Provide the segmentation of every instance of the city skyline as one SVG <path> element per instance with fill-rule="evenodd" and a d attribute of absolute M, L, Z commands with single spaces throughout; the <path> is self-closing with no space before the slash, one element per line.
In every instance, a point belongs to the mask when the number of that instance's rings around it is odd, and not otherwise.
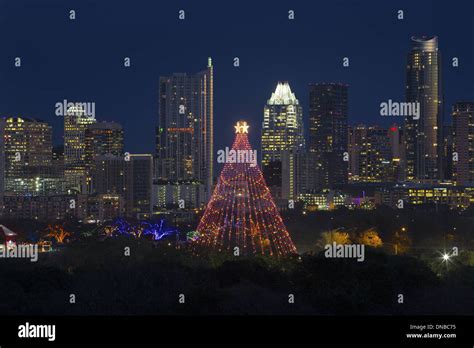
<path fill-rule="evenodd" d="M 376 1 L 358 0 L 241 1 L 236 2 L 123 0 L 0 0 L 0 29 L 2 33 L 0 61 L 0 285 L 5 344 L 84 343 L 92 339 L 105 344 L 156 342 L 167 336 L 173 343 L 196 343 L 211 326 L 233 343 L 249 342 L 266 344 L 307 342 L 353 343 L 446 343 L 450 346 L 472 342 L 474 267 L 474 85 L 474 2 L 419 0 Z M 310 334 L 295 333 L 290 324 L 300 325 L 302 320 L 319 329 Z"/>
<path fill-rule="evenodd" d="M 279 82 L 264 108 L 264 116 L 262 126 L 262 151 L 260 160 L 263 172 L 268 171 L 267 182 L 278 189 L 273 194 L 275 198 L 293 199 L 299 193 L 297 175 L 318 177 L 320 188 L 328 188 L 347 183 L 353 170 L 355 181 L 364 168 L 355 170 L 353 158 L 343 159 L 346 154 L 353 157 L 359 144 L 353 143 L 354 139 L 365 139 L 365 135 L 348 141 L 349 132 L 360 127 L 350 128 L 348 118 L 349 102 L 349 85 L 340 83 L 309 83 L 309 109 L 307 113 L 308 153 L 314 153 L 315 159 L 292 156 L 306 151 L 304 134 L 303 109 L 287 82 Z M 183 188 L 188 191 L 187 205 L 196 207 L 206 202 L 209 197 L 213 183 L 214 131 L 214 78 L 212 58 L 208 57 L 206 70 L 196 73 L 177 73 L 159 78 L 159 109 L 156 129 L 155 170 L 154 178 L 161 186 L 157 188 L 161 197 L 176 197 Z M 451 172 L 447 158 L 452 147 L 451 132 L 451 123 L 444 123 L 444 91 L 442 87 L 441 55 L 438 49 L 438 37 L 412 37 L 406 72 L 406 101 L 418 103 L 419 113 L 416 118 L 406 117 L 398 129 L 402 134 L 404 151 L 401 155 L 385 157 L 384 161 L 396 160 L 401 166 L 403 175 L 389 175 L 391 181 L 433 182 L 451 178 L 443 175 L 443 171 Z M 73 109 L 65 99 L 55 104 L 57 116 L 62 116 L 64 120 L 64 173 L 66 189 L 74 188 L 83 193 L 94 193 L 90 188 L 91 176 L 86 173 L 92 164 L 94 156 L 112 154 L 119 156 L 129 152 L 123 149 L 123 130 L 119 123 L 97 119 L 95 112 L 95 102 L 83 102 L 83 110 L 75 104 Z M 90 148 L 92 139 L 87 140 L 87 134 L 95 134 L 92 127 L 98 120 L 101 127 L 120 127 L 120 134 L 104 133 L 103 142 L 119 143 L 120 152 Z M 17 144 L 10 145 L 7 149 L 12 153 L 23 146 L 19 140 Z M 320 168 L 315 172 L 307 165 L 316 159 Z M 52 127 L 46 122 L 31 120 L 46 125 L 50 139 Z M 293 154 L 284 154 L 288 147 L 298 150 Z M 280 165 L 279 174 L 272 167 L 277 161 Z M 369 175 L 367 181 L 385 181 Z M 163 198 L 165 202 L 176 204 L 176 198 L 169 199 Z M 177 182 L 189 182 L 183 186 L 173 187 Z M 31 177 L 31 186 L 43 185 L 38 183 Z M 25 153 L 29 157 L 35 152 L 32 148 Z M 379 123 L 368 123 L 369 127 L 379 127 Z M 6 191 L 13 191 L 7 180 Z M 466 152 L 460 157 L 466 163 Z M 305 169 L 297 167 L 305 161 Z M 53 158 L 52 144 L 48 148 Z M 364 164 L 371 167 L 372 159 Z M 455 144 L 465 140 L 453 139 Z M 196 183 L 204 184 L 204 189 L 199 187 Z M 19 122 L 23 123 L 23 118 L 16 118 Z M 273 183 L 272 175 L 278 181 Z M 343 66 L 349 61 L 343 60 Z"/>
<path fill-rule="evenodd" d="M 100 110 L 100 100 L 90 99 L 82 92 L 74 96 L 62 94 L 54 104 L 54 120 L 34 121 L 44 125 L 49 137 L 54 139 L 44 150 L 52 153 L 45 174 L 31 175 L 27 166 L 20 173 L 12 174 L 17 162 L 13 157 L 5 163 L 5 193 L 84 195 L 121 194 L 127 215 L 147 216 L 163 209 L 193 209 L 201 207 L 208 202 L 223 162 L 214 160 L 228 140 L 225 136 L 235 117 L 246 120 L 256 131 L 249 134 L 249 143 L 262 150 L 255 157 L 262 166 L 262 172 L 279 209 L 285 209 L 290 201 L 303 201 L 305 205 L 321 194 L 331 197 L 340 190 L 347 199 L 365 196 L 365 190 L 350 193 L 347 184 L 410 182 L 414 184 L 441 184 L 445 179 L 450 180 L 453 169 L 459 184 L 471 184 L 465 178 L 469 170 L 467 141 L 470 132 L 460 132 L 460 124 L 451 122 L 446 100 L 445 75 L 456 75 L 456 70 L 463 71 L 463 58 L 456 56 L 441 59 L 439 36 L 410 35 L 405 38 L 407 49 L 397 64 L 406 63 L 402 73 L 381 88 L 375 84 L 360 98 L 359 79 L 353 84 L 343 81 L 360 70 L 360 62 L 354 68 L 354 57 L 348 53 L 333 59 L 339 63 L 328 72 L 329 80 L 322 82 L 310 76 L 321 67 L 314 65 L 305 75 L 305 91 L 300 95 L 291 88 L 293 79 L 278 79 L 260 102 L 259 116 L 234 114 L 224 121 L 217 111 L 227 100 L 224 95 L 234 86 L 223 88 L 217 82 L 221 73 L 225 76 L 229 71 L 228 65 L 219 70 L 212 55 L 202 60 L 199 68 L 178 70 L 151 78 L 158 82 L 152 89 L 155 93 L 154 122 L 145 122 L 138 112 L 123 120 L 121 112 L 115 117 L 105 117 Z M 248 100 L 261 96 L 257 74 L 245 70 L 244 57 L 235 55 L 230 62 L 231 68 L 248 76 L 246 88 L 233 95 L 233 100 L 247 100 L 241 107 L 249 107 Z M 392 94 L 376 102 L 376 112 L 361 121 L 354 116 L 353 107 L 358 108 L 373 95 L 391 89 L 403 75 L 403 81 L 398 88 L 405 89 L 404 95 Z M 154 129 L 155 151 L 131 151 L 130 143 L 147 144 L 150 139 L 148 132 L 134 138 L 133 131 L 137 124 Z M 135 57 L 123 55 L 114 76 L 136 76 Z M 138 153 L 145 153 L 142 163 L 134 161 L 146 177 L 141 183 L 133 174 L 134 165 L 119 162 L 138 158 Z M 55 124 L 62 118 L 64 151 L 54 145 Z M 4 145 L 7 152 L 15 155 L 23 149 L 22 140 L 10 141 L 6 136 Z M 185 43 L 191 54 L 187 55 L 186 66 L 197 64 L 192 58 L 201 48 Z M 407 9 L 393 12 L 399 24 L 406 22 Z M 119 102 L 125 110 L 136 105 L 127 98 L 135 96 L 133 92 Z M 468 110 L 459 119 L 457 111 L 452 114 L 466 127 L 470 125 Z M 25 68 L 24 57 L 15 57 L 14 66 L 19 72 Z M 379 67 L 400 57 L 393 54 L 378 60 Z M 454 164 L 454 145 L 461 149 L 461 164 Z M 35 149 L 30 146 L 21 155 L 23 160 L 34 155 Z M 135 190 L 140 197 L 132 203 L 125 200 Z M 186 11 L 179 9 L 177 21 L 186 21 Z M 287 12 L 288 21 L 296 21 L 294 9 Z M 388 79 L 398 69 L 385 69 L 385 75 Z M 301 76 L 304 64 L 290 75 Z M 367 81 L 376 70 L 368 69 Z M 69 10 L 75 13 L 69 20 L 76 21 L 76 10 Z M 283 67 L 277 71 L 279 76 L 286 72 Z M 371 204 L 379 202 L 373 194 Z M 366 102 L 364 109 L 375 106 Z M 460 103 L 457 97 L 452 110 Z M 174 47 L 171 42 L 161 47 Z M 19 122 L 28 119 L 16 116 Z M 162 66 L 174 66 L 172 61 Z M 145 87 L 143 95 L 151 90 Z M 154 170 L 150 175 L 148 166 Z M 73 81 L 81 84 L 80 78 Z M 299 55 L 303 61 L 307 56 Z"/>
<path fill-rule="evenodd" d="M 427 2 L 413 4 L 401 2 L 399 7 L 404 10 L 405 20 L 397 20 L 397 8 L 390 9 L 380 4 L 367 5 L 362 2 L 333 4 L 299 4 L 294 6 L 296 18 L 276 28 L 272 23 L 287 20 L 288 6 L 277 2 L 274 8 L 267 8 L 263 5 L 252 5 L 253 13 L 244 12 L 245 5 L 236 9 L 237 13 L 248 18 L 247 25 L 241 28 L 245 34 L 258 24 L 262 13 L 269 28 L 254 37 L 245 36 L 245 40 L 239 39 L 224 24 L 219 33 L 212 33 L 213 25 L 222 24 L 223 17 L 209 19 L 201 32 L 209 34 L 210 40 L 200 46 L 190 43 L 182 47 L 161 36 L 162 46 L 167 42 L 169 48 L 186 54 L 171 60 L 161 50 L 146 44 L 139 47 L 126 41 L 117 46 L 113 40 L 105 47 L 109 50 L 97 61 L 76 50 L 61 49 L 62 54 L 56 57 L 47 51 L 53 45 L 60 48 L 65 41 L 60 37 L 67 34 L 99 53 L 103 51 L 96 38 L 86 35 L 86 42 L 81 32 L 89 34 L 100 24 L 98 15 L 105 9 L 99 4 L 84 28 L 80 14 L 85 12 L 87 5 L 77 6 L 77 19 L 64 34 L 42 35 L 38 40 L 42 45 L 33 51 L 24 46 L 21 39 L 12 41 L 7 36 L 6 49 L 12 55 L 0 58 L 8 87 L 2 86 L 0 102 L 3 107 L 2 116 L 21 116 L 43 119 L 53 126 L 54 144 L 61 143 L 60 119 L 54 115 L 54 104 L 62 99 L 96 101 L 98 120 L 121 122 L 126 132 L 125 151 L 153 153 L 154 144 L 151 127 L 155 124 L 158 107 L 156 99 L 159 76 L 166 76 L 176 72 L 194 73 L 201 70 L 208 57 L 212 56 L 215 67 L 215 115 L 216 129 L 231 128 L 234 121 L 243 117 L 256 126 L 260 125 L 261 105 L 274 85 L 281 80 L 288 81 L 301 102 L 307 122 L 308 100 L 307 83 L 336 82 L 347 83 L 352 91 L 349 102 L 349 124 L 362 123 L 388 125 L 395 121 L 378 116 L 379 103 L 387 99 L 402 100 L 404 96 L 406 54 L 410 47 L 409 38 L 413 35 L 437 35 L 444 58 L 445 115 L 455 102 L 472 99 L 473 88 L 464 77 L 473 71 L 472 49 L 461 44 L 472 41 L 472 28 L 462 19 L 466 12 Z M 188 21 L 195 23 L 197 16 L 205 16 L 196 4 L 182 6 L 188 12 L 184 23 L 177 19 L 178 7 L 149 5 L 162 24 L 182 38 L 189 30 Z M 127 13 L 119 2 L 112 17 L 103 19 L 127 38 L 134 37 L 145 29 L 154 29 L 142 36 L 146 41 L 156 28 L 148 28 L 146 19 L 142 24 L 134 22 L 134 13 Z M 328 38 L 317 37 L 318 46 L 301 40 L 310 30 L 311 14 L 317 16 L 316 26 L 323 26 L 327 20 L 323 13 L 339 14 L 341 28 L 336 29 Z M 283 51 L 278 55 L 264 53 L 260 48 L 253 55 L 257 42 L 266 47 L 279 47 L 286 42 L 300 48 L 302 54 L 293 56 Z M 384 23 L 383 29 L 376 33 L 356 25 L 361 19 L 374 24 Z M 56 26 L 66 24 L 52 18 L 51 24 L 38 30 L 50 34 Z M 219 48 L 216 40 L 227 35 L 232 51 Z M 435 19 L 442 15 L 456 18 L 456 23 L 448 25 Z M 224 148 L 227 139 L 216 133 L 215 148 Z M 54 16 L 60 16 L 64 9 L 64 21 L 68 20 L 67 9 L 57 6 Z M 20 70 L 13 66 L 13 59 L 18 56 L 24 58 Z M 120 27 L 119 20 L 129 18 L 135 26 Z M 12 18 L 19 14 L 20 8 L 10 4 L 9 9 Z M 459 68 L 449 67 L 451 57 L 459 57 Z M 131 57 L 131 68 L 123 68 L 123 57 Z M 259 140 L 254 133 L 250 140 L 259 149 Z M 233 57 L 240 57 L 240 67 L 233 67 Z M 350 59 L 349 67 L 341 66 L 344 56 Z M 26 35 L 22 28 L 18 28 L 17 39 Z M 34 25 L 38 19 L 31 13 L 27 15 Z M 37 16 L 53 16 L 50 12 L 40 12 Z M 278 31 L 280 35 L 268 35 L 269 29 Z M 377 48 L 370 45 L 375 39 L 378 43 Z M 349 40 L 357 36 L 364 40 Z M 366 13 L 379 13 L 375 17 Z"/>

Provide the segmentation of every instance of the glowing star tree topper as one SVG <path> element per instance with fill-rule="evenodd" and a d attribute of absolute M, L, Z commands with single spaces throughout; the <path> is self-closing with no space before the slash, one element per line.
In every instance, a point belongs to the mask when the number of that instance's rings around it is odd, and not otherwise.
<path fill-rule="evenodd" d="M 241 133 L 248 133 L 248 130 L 249 126 L 246 121 L 238 121 L 234 127 L 236 131 L 235 132 L 236 134 Z"/>
<path fill-rule="evenodd" d="M 248 162 L 234 161 L 229 161 L 225 163 L 215 189 L 197 229 L 198 236 L 192 243 L 194 251 L 198 254 L 203 250 L 229 251 L 239 255 L 252 255 L 256 254 L 278 256 L 296 253 L 296 249 L 285 226 L 266 184 L 259 166 Z M 244 121 L 240 121 L 234 126 L 236 135 L 232 148 L 235 152 L 252 151 L 248 138 L 249 125 Z"/>

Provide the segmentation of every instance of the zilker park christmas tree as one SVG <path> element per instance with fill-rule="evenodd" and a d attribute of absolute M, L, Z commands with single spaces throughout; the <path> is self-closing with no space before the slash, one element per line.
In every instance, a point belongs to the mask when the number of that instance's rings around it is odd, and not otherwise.
<path fill-rule="evenodd" d="M 235 128 L 236 137 L 231 150 L 224 153 L 225 164 L 215 189 L 197 229 L 198 235 L 192 246 L 196 252 L 212 249 L 220 251 L 227 251 L 240 255 L 261 255 L 280 256 L 296 253 L 296 249 L 285 226 L 263 177 L 262 173 L 256 161 L 256 153 L 252 150 L 248 138 L 248 124 L 244 121 L 238 121 Z"/>

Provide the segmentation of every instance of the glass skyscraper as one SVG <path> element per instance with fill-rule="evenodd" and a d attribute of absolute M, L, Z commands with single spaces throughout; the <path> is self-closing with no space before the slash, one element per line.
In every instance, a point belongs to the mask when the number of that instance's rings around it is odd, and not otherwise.
<path fill-rule="evenodd" d="M 305 146 L 304 132 L 302 114 L 302 108 L 287 82 L 279 82 L 276 88 L 264 108 L 264 117 L 262 125 L 261 150 L 261 158 L 263 173 L 267 182 L 275 198 L 292 199 L 296 193 L 295 190 L 295 155 L 303 151 Z"/>
<path fill-rule="evenodd" d="M 406 180 L 418 182 L 432 182 L 443 178 L 442 170 L 443 118 L 442 105 L 443 99 L 441 79 L 441 57 L 438 48 L 438 37 L 412 37 L 412 49 L 408 55 L 407 68 L 406 101 L 419 103 L 420 107 L 419 120 L 409 116 L 405 120 L 405 154 L 406 158 L 405 169 Z"/>
<path fill-rule="evenodd" d="M 196 74 L 175 73 L 171 76 L 160 77 L 159 84 L 159 120 L 156 132 L 156 154 L 155 181 L 161 185 L 166 185 L 170 183 L 188 185 L 192 183 L 196 183 L 196 188 L 201 187 L 204 193 L 198 199 L 197 204 L 205 203 L 210 196 L 213 180 L 213 68 L 211 59 L 209 57 L 207 69 Z"/>

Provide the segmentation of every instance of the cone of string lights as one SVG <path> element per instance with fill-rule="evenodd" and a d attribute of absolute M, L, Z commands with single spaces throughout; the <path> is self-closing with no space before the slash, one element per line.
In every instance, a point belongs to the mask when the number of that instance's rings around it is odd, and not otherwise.
<path fill-rule="evenodd" d="M 240 120 L 235 126 L 235 139 L 231 150 L 225 149 L 225 164 L 211 198 L 197 228 L 198 236 L 192 246 L 194 251 L 198 254 L 204 250 L 228 251 L 240 255 L 261 255 L 280 256 L 296 253 L 296 249 L 285 226 L 257 163 L 256 151 L 252 150 L 248 137 L 248 123 Z"/>

